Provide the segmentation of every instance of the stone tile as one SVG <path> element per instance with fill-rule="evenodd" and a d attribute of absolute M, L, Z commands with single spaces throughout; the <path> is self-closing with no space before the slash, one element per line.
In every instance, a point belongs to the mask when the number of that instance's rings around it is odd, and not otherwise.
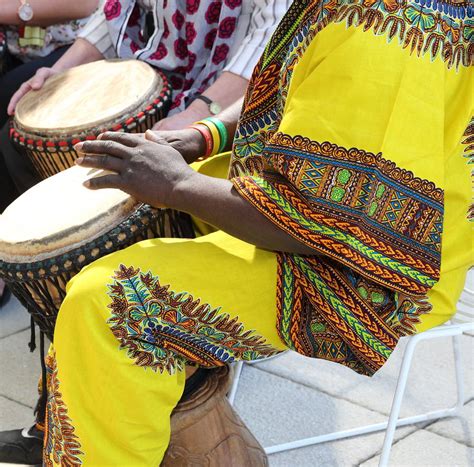
<path fill-rule="evenodd" d="M 388 414 L 390 410 L 404 349 L 407 341 L 403 338 L 392 356 L 384 367 L 372 378 L 361 376 L 346 368 L 326 361 L 305 358 L 293 352 L 288 352 L 267 362 L 253 364 L 260 369 L 340 398 L 381 413 Z M 422 342 L 417 347 L 410 374 L 402 409 L 402 416 L 413 415 L 422 411 L 444 408 L 454 404 L 456 399 L 452 344 L 450 338 L 441 338 Z M 474 396 L 474 339 L 470 336 L 463 336 L 461 341 L 465 372 L 465 387 L 467 400 Z"/>
<path fill-rule="evenodd" d="M 30 316 L 24 307 L 20 304 L 16 298 L 12 296 L 7 304 L 0 308 L 0 338 L 7 336 L 24 329 L 28 328 L 30 324 Z"/>
<path fill-rule="evenodd" d="M 32 412 L 30 408 L 0 396 L 0 431 L 9 430 L 30 425 L 33 421 Z"/>
<path fill-rule="evenodd" d="M 22 332 L 0 339 L 0 394 L 31 407 L 35 405 L 37 397 L 37 385 L 41 370 L 39 356 L 39 347 L 34 353 L 30 353 L 27 345 L 30 337 L 30 332 L 27 330 Z"/>
<path fill-rule="evenodd" d="M 474 401 L 470 401 L 463 409 L 460 417 L 455 417 L 441 420 L 428 426 L 426 429 L 429 431 L 454 440 L 467 446 L 474 447 Z"/>
<path fill-rule="evenodd" d="M 394 444 L 392 448 L 390 459 L 390 467 L 426 466 L 433 467 L 443 467 L 472 466 L 474 462 L 474 449 L 463 445 L 451 439 L 443 437 L 425 430 L 419 430 L 404 439 Z M 361 464 L 360 467 L 378 467 L 379 455 Z"/>
<path fill-rule="evenodd" d="M 246 366 L 243 371 L 236 400 L 236 407 L 239 414 L 263 446 L 267 447 L 275 444 L 357 427 L 363 425 L 385 421 L 386 417 L 380 414 L 360 407 L 344 400 L 334 398 L 315 390 L 259 370 L 251 366 Z M 271 467 L 342 466 L 357 465 L 363 460 L 377 454 L 383 444 L 383 432 L 360 437 L 328 443 L 271 455 L 270 462 Z M 414 431 L 417 427 L 408 427 L 396 431 L 397 439 Z"/>

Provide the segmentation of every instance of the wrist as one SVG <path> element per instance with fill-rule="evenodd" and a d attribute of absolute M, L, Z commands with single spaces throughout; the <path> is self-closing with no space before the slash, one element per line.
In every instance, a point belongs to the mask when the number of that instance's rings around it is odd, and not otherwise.
<path fill-rule="evenodd" d="M 173 185 L 168 202 L 166 204 L 167 207 L 186 213 L 192 214 L 193 210 L 192 204 L 195 199 L 195 192 L 203 175 L 197 172 L 190 167 L 189 169 L 183 173 L 181 178 Z"/>
<path fill-rule="evenodd" d="M 189 128 L 182 130 L 178 130 L 180 133 L 176 139 L 170 138 L 168 141 L 173 148 L 177 150 L 188 164 L 195 162 L 198 158 L 205 154 L 206 150 L 206 144 L 204 139 L 198 131 Z"/>

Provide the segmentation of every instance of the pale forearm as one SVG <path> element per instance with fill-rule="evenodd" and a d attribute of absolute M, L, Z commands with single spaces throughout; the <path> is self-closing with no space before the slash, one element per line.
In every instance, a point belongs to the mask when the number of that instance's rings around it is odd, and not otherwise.
<path fill-rule="evenodd" d="M 228 72 L 223 72 L 219 78 L 202 94 L 220 105 L 222 109 L 225 109 L 242 99 L 246 91 L 248 84 L 248 80 L 238 75 Z M 186 110 L 200 118 L 205 118 L 210 116 L 210 113 L 208 105 L 200 99 L 195 99 Z M 218 118 L 222 118 L 220 114 Z"/>
<path fill-rule="evenodd" d="M 28 0 L 34 11 L 34 16 L 29 24 L 39 26 L 47 26 L 66 22 L 75 19 L 85 18 L 91 14 L 98 6 L 98 0 L 85 0 L 77 1 L 55 0 Z M 11 25 L 17 25 L 22 24 L 18 16 L 18 10 L 20 3 L 18 0 L 1 0 L 0 15 L 0 24 Z"/>
<path fill-rule="evenodd" d="M 64 71 L 79 65 L 103 59 L 102 54 L 98 51 L 96 47 L 84 39 L 78 38 L 74 43 L 61 57 L 52 67 L 56 71 Z"/>
<path fill-rule="evenodd" d="M 264 249 L 303 254 L 317 254 L 314 250 L 295 239 L 290 235 L 280 229 L 256 209 L 237 192 L 230 181 L 195 173 L 175 188 L 167 205 L 190 214 L 226 232 L 235 237 Z"/>

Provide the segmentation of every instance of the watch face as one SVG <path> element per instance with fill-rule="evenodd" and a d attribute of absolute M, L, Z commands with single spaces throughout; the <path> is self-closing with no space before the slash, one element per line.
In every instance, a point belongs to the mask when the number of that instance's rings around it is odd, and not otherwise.
<path fill-rule="evenodd" d="M 218 103 L 214 102 L 212 102 L 209 107 L 211 114 L 216 115 L 222 111 L 221 107 Z"/>
<path fill-rule="evenodd" d="M 27 4 L 24 4 L 19 7 L 18 14 L 21 20 L 25 22 L 26 22 L 30 21 L 33 17 L 33 10 L 30 4 L 26 3 Z"/>

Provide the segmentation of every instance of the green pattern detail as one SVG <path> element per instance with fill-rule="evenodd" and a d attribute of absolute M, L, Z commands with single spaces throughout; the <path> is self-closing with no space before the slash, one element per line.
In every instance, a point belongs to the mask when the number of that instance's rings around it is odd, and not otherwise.
<path fill-rule="evenodd" d="M 393 351 L 367 331 L 365 324 L 359 320 L 346 308 L 344 304 L 327 286 L 324 280 L 319 277 L 308 265 L 300 255 L 293 255 L 295 263 L 303 273 L 317 289 L 322 296 L 360 338 L 371 348 L 382 356 L 387 359 Z"/>
<path fill-rule="evenodd" d="M 290 217 L 306 229 L 313 232 L 330 237 L 336 240 L 343 242 L 365 257 L 388 268 L 411 278 L 424 285 L 433 286 L 437 281 L 416 270 L 382 254 L 377 252 L 360 241 L 356 238 L 339 230 L 326 227 L 315 222 L 305 217 L 290 204 L 272 185 L 262 178 L 256 177 L 251 178 L 265 193 L 272 200 Z"/>
<path fill-rule="evenodd" d="M 287 345 L 292 342 L 290 338 L 290 332 L 291 320 L 293 309 L 293 282 L 294 278 L 290 263 L 286 261 L 282 264 L 283 271 L 282 272 L 282 279 L 283 283 L 282 292 L 284 294 L 283 299 L 283 303 L 281 320 L 279 324 L 279 328 L 282 335 Z"/>
<path fill-rule="evenodd" d="M 333 201 L 339 202 L 343 199 L 345 195 L 345 191 L 343 188 L 336 186 L 331 189 L 331 194 L 330 196 Z"/>
<path fill-rule="evenodd" d="M 262 65 L 262 68 L 266 68 L 272 61 L 281 51 L 287 44 L 288 40 L 292 37 L 294 37 L 295 33 L 301 26 L 301 22 L 305 16 L 306 12 L 304 10 L 298 17 L 296 21 L 293 24 L 275 47 L 270 47 L 269 45 L 265 48 Z"/>
<path fill-rule="evenodd" d="M 376 193 L 376 197 L 380 199 L 383 195 L 386 189 L 385 185 L 380 184 L 377 188 Z"/>
<path fill-rule="evenodd" d="M 340 170 L 337 176 L 337 178 L 338 182 L 344 185 L 346 185 L 350 179 L 351 178 L 351 174 L 349 170 L 345 169 L 341 169 L 343 170 Z"/>
<path fill-rule="evenodd" d="M 371 217 L 373 217 L 378 207 L 376 202 L 372 202 L 370 206 L 368 211 L 368 215 Z"/>
<path fill-rule="evenodd" d="M 327 328 L 325 324 L 320 322 L 312 322 L 310 326 L 311 331 L 316 334 L 319 333 L 325 332 Z"/>

